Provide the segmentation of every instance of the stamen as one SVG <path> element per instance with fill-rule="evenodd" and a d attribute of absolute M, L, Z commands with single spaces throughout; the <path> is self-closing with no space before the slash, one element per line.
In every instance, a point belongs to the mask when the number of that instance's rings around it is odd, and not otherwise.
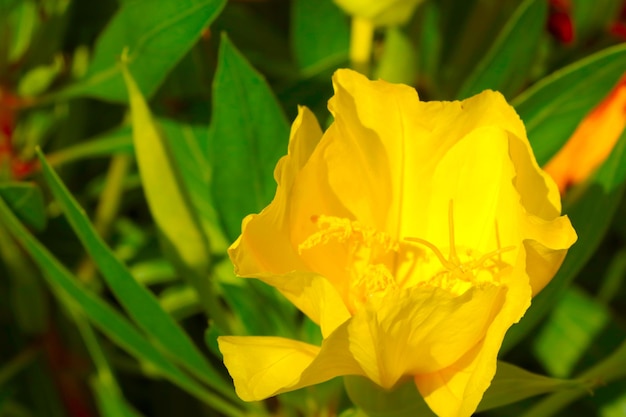
<path fill-rule="evenodd" d="M 514 250 L 516 246 L 501 247 L 498 227 L 496 221 L 496 239 L 497 249 L 481 256 L 475 261 L 471 249 L 466 251 L 465 261 L 461 261 L 456 246 L 454 226 L 454 215 L 453 200 L 450 200 L 448 213 L 449 243 L 448 257 L 446 258 L 437 246 L 427 240 L 415 237 L 408 237 L 403 240 L 409 245 L 412 246 L 422 245 L 429 249 L 434 253 L 445 270 L 437 273 L 429 280 L 436 283 L 441 286 L 456 285 L 450 283 L 463 281 L 468 282 L 475 282 L 479 279 L 478 275 L 482 269 L 500 269 L 503 265 L 501 254 L 507 252 Z M 483 265 L 490 260 L 495 264 L 486 267 Z"/>
<path fill-rule="evenodd" d="M 448 218 L 449 238 L 449 259 L 446 259 L 437 247 L 424 239 L 412 237 L 406 238 L 405 241 L 419 243 L 429 248 L 437 257 L 442 265 L 446 268 L 452 270 L 452 269 L 461 267 L 462 265 L 456 251 L 454 228 L 453 209 L 453 202 L 452 198 L 449 202 Z"/>
<path fill-rule="evenodd" d="M 502 262 L 501 259 L 501 254 L 515 249 L 515 246 L 507 246 L 509 247 L 501 248 L 497 249 L 484 255 L 478 260 L 474 263 L 474 267 L 481 267 L 483 263 L 497 255 L 500 263 Z"/>
<path fill-rule="evenodd" d="M 298 251 L 301 255 L 303 251 L 322 244 L 326 244 L 333 240 L 344 242 L 352 235 L 352 223 L 349 219 L 326 216 L 319 216 L 311 216 L 311 221 L 317 225 L 320 230 L 312 234 L 298 246 Z"/>
<path fill-rule="evenodd" d="M 349 219 L 331 216 L 319 215 L 311 216 L 311 221 L 315 223 L 319 230 L 306 238 L 298 247 L 299 254 L 305 250 L 334 241 L 341 243 L 345 243 L 349 241 L 359 242 L 367 247 L 376 248 L 380 253 L 384 253 L 398 249 L 398 242 L 385 233 L 363 225 Z"/>
<path fill-rule="evenodd" d="M 448 216 L 449 238 L 449 259 L 454 265 L 459 266 L 461 265 L 460 260 L 456 252 L 455 241 L 454 229 L 453 208 L 453 201 L 454 200 L 450 199 L 449 204 Z"/>
<path fill-rule="evenodd" d="M 421 244 L 425 246 L 430 249 L 436 255 L 443 267 L 449 269 L 453 269 L 456 265 L 452 264 L 449 260 L 445 259 L 445 258 L 439 249 L 433 244 L 423 239 L 414 237 L 409 237 L 404 240 L 407 242 L 413 242 Z"/>
<path fill-rule="evenodd" d="M 496 242 L 496 246 L 497 248 L 501 248 L 501 243 L 499 233 L 499 228 L 497 220 L 494 220 L 495 226 Z M 503 252 L 501 252 L 497 254 L 498 256 L 498 262 L 501 263 L 502 263 L 502 259 L 501 254 Z"/>

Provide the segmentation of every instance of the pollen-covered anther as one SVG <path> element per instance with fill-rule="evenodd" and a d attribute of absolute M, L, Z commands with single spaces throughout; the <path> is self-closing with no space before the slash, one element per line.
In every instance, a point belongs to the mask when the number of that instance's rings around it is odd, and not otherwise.
<path fill-rule="evenodd" d="M 317 225 L 318 231 L 312 234 L 299 244 L 298 249 L 300 254 L 305 250 L 334 241 L 338 243 L 348 243 L 375 249 L 378 252 L 383 254 L 398 248 L 398 242 L 392 239 L 389 235 L 346 218 L 331 216 L 317 215 L 311 217 L 311 221 Z"/>
<path fill-rule="evenodd" d="M 393 276 L 384 264 L 374 264 L 367 266 L 359 277 L 353 281 L 353 286 L 357 288 L 361 288 L 365 290 L 366 295 L 372 295 L 372 294 L 384 291 L 389 288 L 395 288 L 397 285 Z"/>

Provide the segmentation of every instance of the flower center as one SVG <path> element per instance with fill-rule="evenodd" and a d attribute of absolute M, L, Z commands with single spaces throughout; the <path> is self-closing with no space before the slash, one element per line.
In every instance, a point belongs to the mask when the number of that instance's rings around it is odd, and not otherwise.
<path fill-rule="evenodd" d="M 393 239 L 387 234 L 345 218 L 321 215 L 312 217 L 311 220 L 315 223 L 319 230 L 311 235 L 298 246 L 299 253 L 320 245 L 325 245 L 331 242 L 336 242 L 347 248 L 347 255 L 344 266 L 349 280 L 338 278 L 343 282 L 338 283 L 342 290 L 349 309 L 353 312 L 371 297 L 383 295 L 386 291 L 398 287 L 394 276 L 390 270 L 392 255 L 399 251 L 399 242 Z"/>
<path fill-rule="evenodd" d="M 514 247 L 501 248 L 496 227 L 497 249 L 483 255 L 470 249 L 456 247 L 454 234 L 453 207 L 451 200 L 449 207 L 448 224 L 449 251 L 447 259 L 440 249 L 432 243 L 422 238 L 410 237 L 398 242 L 386 233 L 345 218 L 321 215 L 312 217 L 311 221 L 317 226 L 318 230 L 305 239 L 298 247 L 299 254 L 318 246 L 323 246 L 337 242 L 346 252 L 339 258 L 333 253 L 331 259 L 339 259 L 346 272 L 331 280 L 342 294 L 350 311 L 354 312 L 371 298 L 384 296 L 389 290 L 406 288 L 421 285 L 439 287 L 460 295 L 472 287 L 487 284 L 498 284 L 499 272 L 508 266 L 501 258 L 502 253 L 513 250 Z M 438 259 L 437 265 L 430 261 L 429 252 L 425 251 L 424 246 Z"/>

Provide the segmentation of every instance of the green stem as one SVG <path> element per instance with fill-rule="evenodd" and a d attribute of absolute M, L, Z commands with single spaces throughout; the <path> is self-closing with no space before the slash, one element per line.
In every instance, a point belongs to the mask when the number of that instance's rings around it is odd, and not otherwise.
<path fill-rule="evenodd" d="M 107 175 L 106 184 L 102 193 L 94 218 L 94 227 L 104 239 L 109 234 L 110 228 L 118 212 L 122 194 L 124 187 L 124 181 L 130 168 L 132 163 L 132 155 L 120 154 L 112 158 Z"/>
<path fill-rule="evenodd" d="M 86 319 L 72 308 L 70 302 L 65 303 L 69 308 L 73 321 L 76 325 L 95 366 L 98 378 L 109 386 L 116 394 L 121 395 L 121 392 L 105 355 L 93 329 Z"/>
<path fill-rule="evenodd" d="M 105 241 L 110 231 L 110 228 L 118 213 L 124 186 L 124 181 L 132 162 L 132 156 L 124 154 L 119 154 L 112 158 L 108 170 L 104 188 L 98 203 L 93 221 L 94 227 Z M 79 265 L 76 275 L 82 281 L 88 283 L 92 281 L 96 270 L 94 263 L 87 255 Z"/>
<path fill-rule="evenodd" d="M 610 356 L 583 373 L 575 379 L 593 382 L 593 386 L 604 385 L 616 380 L 626 377 L 626 341 L 624 341 Z M 590 394 L 589 389 L 573 389 L 573 390 L 552 394 L 528 410 L 522 417 L 549 417 L 554 415 L 567 406 L 580 398 Z"/>

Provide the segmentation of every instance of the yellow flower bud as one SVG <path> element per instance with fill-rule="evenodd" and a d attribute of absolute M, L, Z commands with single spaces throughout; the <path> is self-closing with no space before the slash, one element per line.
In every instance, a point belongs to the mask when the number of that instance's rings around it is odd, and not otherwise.
<path fill-rule="evenodd" d="M 370 21 L 376 26 L 387 26 L 400 25 L 406 23 L 412 15 L 415 9 L 422 0 L 334 0 L 336 4 L 340 6 L 349 15 L 365 19 Z"/>

